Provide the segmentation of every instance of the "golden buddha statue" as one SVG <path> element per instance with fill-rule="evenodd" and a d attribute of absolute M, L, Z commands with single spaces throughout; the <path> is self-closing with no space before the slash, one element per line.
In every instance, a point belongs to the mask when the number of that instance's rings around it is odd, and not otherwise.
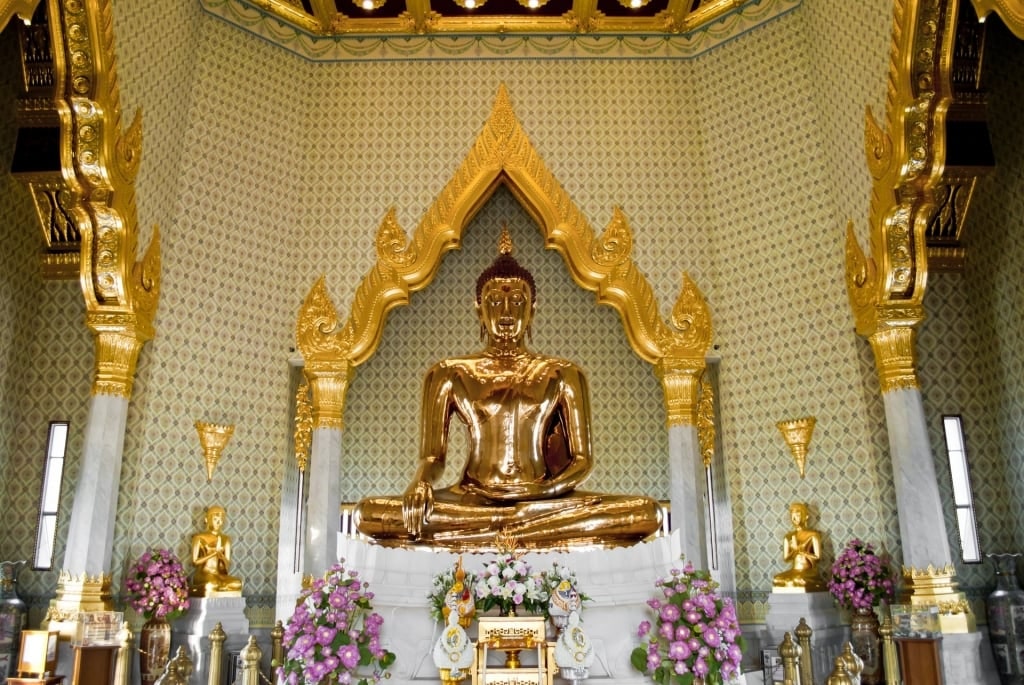
<path fill-rule="evenodd" d="M 195 597 L 234 596 L 241 596 L 242 581 L 228 573 L 231 561 L 231 537 L 221 532 L 227 516 L 224 507 L 214 505 L 207 508 L 205 515 L 206 531 L 193 535 L 191 548 L 192 560 L 195 570 L 188 594 Z"/>
<path fill-rule="evenodd" d="M 816 530 L 807 527 L 809 516 L 809 509 L 805 503 L 795 502 L 789 506 L 790 518 L 793 528 L 784 538 L 784 549 L 783 560 L 791 564 L 791 568 L 775 575 L 773 579 L 774 591 L 805 592 L 825 591 L 828 584 L 820 577 L 817 566 L 821 556 L 821 534 Z"/>
<path fill-rule="evenodd" d="M 354 513 L 358 531 L 391 546 L 422 544 L 453 549 L 493 548 L 498 534 L 523 548 L 546 549 L 580 545 L 621 546 L 635 543 L 660 529 L 661 509 L 655 500 L 642 496 L 611 495 L 577 490 L 592 470 L 587 383 L 583 372 L 572 362 L 531 352 L 526 346 L 537 297 L 533 277 L 511 254 L 511 241 L 505 229 L 497 258 L 477 279 L 476 308 L 486 346 L 481 352 L 436 363 L 427 373 L 423 390 L 419 466 L 403 496 L 370 497 L 359 502 Z M 451 487 L 434 489 L 445 469 L 449 427 L 453 416 L 468 425 L 469 455 L 460 481 Z"/>

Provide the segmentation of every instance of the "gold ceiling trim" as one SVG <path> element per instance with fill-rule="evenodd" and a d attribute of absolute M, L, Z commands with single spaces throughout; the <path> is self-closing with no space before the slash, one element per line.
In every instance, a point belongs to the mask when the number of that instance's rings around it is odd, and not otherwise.
<path fill-rule="evenodd" d="M 461 165 L 423 217 L 409 240 L 392 210 L 386 213 L 376 236 L 377 261 L 356 289 L 350 315 L 343 326 L 322 278 L 315 283 L 301 307 L 296 326 L 297 345 L 308 370 L 353 368 L 370 358 L 380 343 L 387 311 L 408 304 L 410 293 L 426 288 L 435 276 L 445 253 L 459 247 L 464 228 L 500 185 L 508 187 L 541 229 L 546 247 L 562 254 L 572 279 L 580 286 L 597 294 L 598 303 L 612 306 L 620 315 L 630 346 L 644 361 L 664 367 L 687 366 L 692 372 L 702 370 L 711 337 L 710 316 L 706 302 L 691 279 L 684 274 L 682 289 L 669 324 L 662 320 L 652 288 L 631 259 L 632 234 L 622 210 L 615 208 L 609 226 L 598 236 L 544 163 L 527 137 L 513 111 L 505 85 L 500 86 L 490 117 Z"/>
<path fill-rule="evenodd" d="M 16 15 L 24 22 L 29 22 L 40 0 L 0 0 L 0 30 L 6 27 L 13 17 Z"/>
<path fill-rule="evenodd" d="M 978 17 L 983 19 L 993 12 L 999 16 L 1016 37 L 1024 40 L 1024 0 L 972 0 Z"/>
<path fill-rule="evenodd" d="M 130 397 L 138 354 L 143 343 L 154 336 L 153 322 L 159 298 L 160 255 L 159 232 L 156 228 L 143 258 L 137 262 L 138 228 L 134 183 L 140 160 L 142 145 L 141 113 L 137 113 L 129 126 L 123 131 L 114 46 L 111 0 L 47 1 L 53 59 L 53 87 L 60 129 L 60 162 L 65 184 L 61 203 L 81 235 L 80 279 L 87 310 L 86 321 L 96 338 L 96 366 L 93 394 L 111 394 Z"/>
<path fill-rule="evenodd" d="M 200 0 L 203 11 L 311 61 L 434 59 L 551 58 L 571 56 L 575 58 L 692 58 L 797 8 L 803 0 L 709 0 L 690 12 L 691 0 L 669 0 L 668 8 L 642 16 L 614 16 L 599 12 L 597 0 L 574 0 L 572 9 L 560 15 L 546 15 L 524 8 L 516 15 L 441 14 L 426 0 L 404 0 L 404 12 L 377 16 L 348 16 L 329 7 L 330 2 L 316 2 L 312 14 L 285 0 Z"/>

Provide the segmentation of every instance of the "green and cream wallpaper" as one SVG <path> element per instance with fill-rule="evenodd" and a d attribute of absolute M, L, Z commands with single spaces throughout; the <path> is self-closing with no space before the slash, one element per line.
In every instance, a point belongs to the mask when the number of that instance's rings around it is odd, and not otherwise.
<path fill-rule="evenodd" d="M 502 83 L 531 142 L 597 233 L 620 205 L 634 231 L 634 255 L 667 317 L 686 271 L 709 299 L 720 366 L 721 433 L 736 532 L 737 584 L 752 621 L 778 569 L 790 501 L 808 501 L 830 556 L 854 535 L 875 542 L 899 558 L 900 546 L 883 410 L 868 344 L 855 335 L 845 293 L 843 243 L 847 220 L 865 234 L 870 183 L 863 159 L 863 106 L 882 112 L 893 8 L 884 0 L 859 3 L 809 3 L 690 59 L 480 59 L 311 62 L 202 12 L 198 4 L 116 1 L 114 23 L 123 108 L 143 110 L 145 143 L 137 190 L 143 246 L 159 224 L 163 266 L 156 336 L 143 350 L 128 422 L 114 549 L 114 576 L 146 547 L 165 544 L 183 554 L 207 504 L 223 504 L 250 606 L 271 606 L 276 580 L 280 485 L 291 448 L 289 377 L 298 307 L 321 274 L 339 311 L 347 312 L 357 285 L 373 263 L 375 230 L 390 207 L 410 234 L 471 148 Z M 340 496 L 346 501 L 405 488 L 415 459 L 421 377 L 431 362 L 478 346 L 471 283 L 492 257 L 500 224 L 508 222 L 521 260 L 537 277 L 539 292 L 534 348 L 579 361 L 591 383 L 596 469 L 588 488 L 667 497 L 667 440 L 662 393 L 650 368 L 629 349 L 616 313 L 573 284 L 558 253 L 544 250 L 539 230 L 509 191 L 500 188 L 468 226 L 431 284 L 389 315 L 378 353 L 358 369 L 347 396 Z M 962 413 L 966 419 L 983 549 L 1021 549 L 1024 487 L 1020 300 L 1024 251 L 1013 237 L 1024 216 L 1020 107 L 1007 95 L 1021 92 L 1021 44 L 1008 35 L 993 40 L 991 127 L 1000 168 L 982 183 L 970 218 L 971 266 L 963 276 L 939 275 L 929 282 L 929 319 L 921 335 L 921 371 L 929 424 L 939 431 L 941 413 Z M 46 423 L 60 417 L 73 421 L 64 492 L 73 492 L 93 356 L 76 283 L 42 283 L 35 268 L 35 218 L 19 182 L 5 176 L 7 191 L 0 200 L 7 296 L 1 306 L 0 463 L 4 502 L 20 516 L 0 541 L 3 559 L 31 555 Z M 236 424 L 235 433 L 208 485 L 194 425 L 196 419 Z M 774 424 L 804 414 L 818 417 L 804 481 Z M 55 573 L 24 572 L 22 589 L 39 603 L 55 592 Z M 992 574 L 979 566 L 958 569 L 967 588 L 983 592 Z M 939 434 L 933 446 L 940 483 L 949 490 Z M 0 148 L 10 154 L 14 132 L 8 115 L 0 129 Z M 62 560 L 68 506 L 58 534 L 57 568 Z M 12 92 L 17 74 L 5 66 L 2 83 Z M 13 55 L 13 38 L 7 30 L 1 49 Z"/>

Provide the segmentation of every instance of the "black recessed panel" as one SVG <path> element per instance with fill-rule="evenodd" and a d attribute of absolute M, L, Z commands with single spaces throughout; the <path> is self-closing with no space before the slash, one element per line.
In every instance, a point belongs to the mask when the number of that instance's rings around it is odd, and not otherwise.
<path fill-rule="evenodd" d="M 446 17 L 499 16 L 514 16 L 524 18 L 532 16 L 549 18 L 562 16 L 572 8 L 572 0 L 550 0 L 539 9 L 530 9 L 525 7 L 516 0 L 484 0 L 483 6 L 472 10 L 466 10 L 452 0 L 433 0 L 431 7 Z"/>
<path fill-rule="evenodd" d="M 946 166 L 976 167 L 991 167 L 995 165 L 994 152 L 992 148 L 986 122 L 982 121 L 964 121 L 948 120 L 946 124 Z"/>
<path fill-rule="evenodd" d="M 46 172 L 59 172 L 61 168 L 60 159 L 60 128 L 21 128 L 18 132 L 11 168 L 11 173 Z"/>
<path fill-rule="evenodd" d="M 609 17 L 616 17 L 627 18 L 631 17 L 640 18 L 651 18 L 657 14 L 667 9 L 668 4 L 668 0 L 652 0 L 642 8 L 632 9 L 625 7 L 617 0 L 598 0 L 597 7 L 600 12 Z"/>

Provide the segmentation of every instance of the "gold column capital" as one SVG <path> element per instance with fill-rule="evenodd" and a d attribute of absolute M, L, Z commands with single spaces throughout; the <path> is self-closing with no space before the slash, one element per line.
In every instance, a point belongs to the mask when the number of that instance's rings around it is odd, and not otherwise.
<path fill-rule="evenodd" d="M 654 372 L 662 384 L 665 400 L 668 427 L 683 425 L 697 426 L 698 420 L 701 378 L 706 366 L 704 358 L 663 358 L 654 365 Z"/>
<path fill-rule="evenodd" d="M 136 316 L 129 314 L 110 314 L 102 312 L 90 312 L 86 318 L 87 326 L 93 331 L 96 351 L 92 395 L 116 395 L 130 400 L 139 355 L 144 343 L 153 337 L 152 328 L 146 324 L 140 325 Z"/>
<path fill-rule="evenodd" d="M 344 403 L 348 385 L 355 373 L 355 366 L 347 360 L 338 361 L 318 361 L 306 366 L 304 372 L 312 393 L 313 428 L 329 428 L 341 430 L 343 426 Z"/>
<path fill-rule="evenodd" d="M 917 363 L 915 340 L 916 336 L 916 325 L 884 327 L 868 337 L 875 357 L 882 393 L 905 389 L 919 389 L 916 367 Z"/>

